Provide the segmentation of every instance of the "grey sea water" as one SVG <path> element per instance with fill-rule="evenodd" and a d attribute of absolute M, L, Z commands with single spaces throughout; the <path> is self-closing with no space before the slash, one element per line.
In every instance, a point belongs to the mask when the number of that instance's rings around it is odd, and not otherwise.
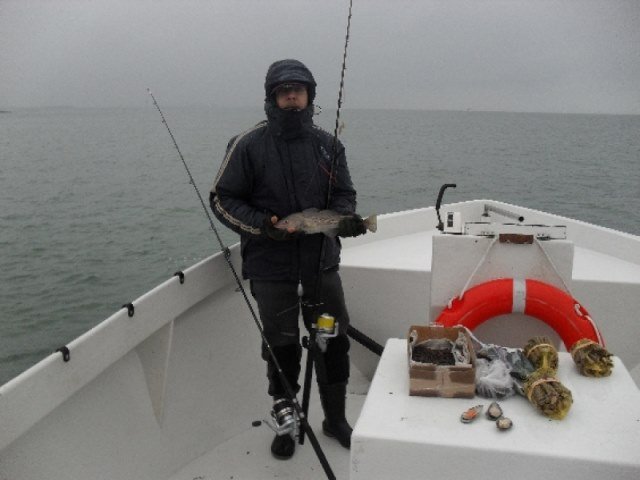
<path fill-rule="evenodd" d="M 83 109 L 63 108 L 13 111 L 0 116 L 0 385 L 96 324 L 127 303 L 184 268 L 219 250 L 201 207 L 157 111 L 151 104 L 142 109 Z M 345 127 L 341 137 L 346 146 L 352 175 L 359 193 L 359 213 L 370 214 L 433 205 L 441 183 L 458 183 L 458 189 L 447 192 L 446 202 L 490 198 L 544 210 L 640 235 L 640 116 L 573 115 L 514 113 L 347 110 L 341 112 Z M 262 111 L 195 108 L 165 108 L 165 114 L 205 200 L 229 138 L 263 119 Z M 335 113 L 324 111 L 316 122 L 332 132 Z M 223 228 L 225 242 L 234 243 L 237 237 Z"/>

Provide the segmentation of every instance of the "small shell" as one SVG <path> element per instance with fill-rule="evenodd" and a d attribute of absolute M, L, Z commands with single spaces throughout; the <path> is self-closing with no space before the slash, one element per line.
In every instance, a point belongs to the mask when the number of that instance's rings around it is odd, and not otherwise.
<path fill-rule="evenodd" d="M 506 430 L 510 429 L 513 425 L 513 424 L 512 420 L 506 417 L 502 417 L 496 420 L 496 425 L 499 430 Z"/>
<path fill-rule="evenodd" d="M 482 411 L 483 407 L 483 405 L 477 405 L 475 406 L 470 408 L 464 412 L 462 414 L 460 418 L 461 422 L 465 423 L 469 423 L 473 421 Z"/>
<path fill-rule="evenodd" d="M 488 419 L 492 420 L 496 420 L 503 416 L 503 412 L 502 409 L 498 403 L 494 401 L 489 406 L 486 412 L 486 415 Z"/>

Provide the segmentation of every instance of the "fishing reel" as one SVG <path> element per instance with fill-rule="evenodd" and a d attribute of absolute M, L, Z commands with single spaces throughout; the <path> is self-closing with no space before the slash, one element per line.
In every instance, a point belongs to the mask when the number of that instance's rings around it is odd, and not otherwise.
<path fill-rule="evenodd" d="M 335 317 L 327 313 L 323 313 L 317 319 L 316 323 L 312 324 L 312 327 L 315 331 L 315 339 L 319 349 L 324 353 L 326 352 L 328 340 L 337 336 L 338 334 L 339 323 L 335 321 Z"/>
<path fill-rule="evenodd" d="M 291 400 L 287 398 L 280 398 L 275 400 L 272 409 L 270 413 L 272 421 L 265 419 L 265 421 L 270 428 L 279 436 L 290 434 L 295 438 L 299 435 L 300 425 L 300 419 L 298 414 L 295 409 Z"/>

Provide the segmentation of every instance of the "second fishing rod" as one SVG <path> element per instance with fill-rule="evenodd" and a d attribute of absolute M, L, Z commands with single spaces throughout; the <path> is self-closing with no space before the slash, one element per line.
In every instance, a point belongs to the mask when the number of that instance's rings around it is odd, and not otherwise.
<path fill-rule="evenodd" d="M 210 226 L 215 235 L 226 262 L 243 297 L 269 355 L 272 360 L 285 391 L 291 401 L 301 427 L 309 438 L 313 448 L 328 479 L 335 480 L 335 476 L 321 447 L 313 431 L 308 422 L 306 414 L 297 400 L 296 396 L 281 367 L 271 345 L 266 337 L 264 330 L 252 305 L 231 258 L 231 252 L 221 239 L 217 228 L 207 208 L 203 198 L 196 184 L 186 161 L 159 105 L 152 92 L 148 89 L 149 94 L 172 140 L 174 146 L 189 178 L 189 182 L 193 186 L 202 207 L 209 221 Z"/>
<path fill-rule="evenodd" d="M 326 250 L 327 238 L 323 235 L 318 261 L 314 291 L 314 304 L 315 310 L 312 314 L 315 320 L 309 331 L 309 337 L 303 338 L 303 344 L 307 349 L 307 355 L 303 387 L 303 411 L 306 416 L 309 410 L 310 394 L 314 363 L 317 368 L 320 357 L 330 339 L 338 335 L 339 326 L 331 312 L 324 312 L 324 306 L 320 299 L 323 292 L 323 263 Z M 334 132 L 333 136 L 330 168 L 328 173 L 327 190 L 325 209 L 331 209 L 334 182 L 337 182 L 338 159 L 340 152 L 339 134 L 340 128 L 340 116 L 343 99 L 347 54 L 350 36 L 353 2 L 350 0 L 349 5 L 339 88 Z M 298 440 L 300 445 L 304 443 L 304 431 L 301 431 Z"/>

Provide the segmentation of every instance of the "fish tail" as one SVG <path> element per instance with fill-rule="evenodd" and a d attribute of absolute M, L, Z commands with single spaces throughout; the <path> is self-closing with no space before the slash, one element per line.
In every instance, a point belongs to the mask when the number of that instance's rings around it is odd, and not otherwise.
<path fill-rule="evenodd" d="M 364 223 L 367 229 L 372 232 L 376 232 L 377 230 L 377 216 L 378 215 L 374 214 L 367 217 L 364 221 Z"/>

